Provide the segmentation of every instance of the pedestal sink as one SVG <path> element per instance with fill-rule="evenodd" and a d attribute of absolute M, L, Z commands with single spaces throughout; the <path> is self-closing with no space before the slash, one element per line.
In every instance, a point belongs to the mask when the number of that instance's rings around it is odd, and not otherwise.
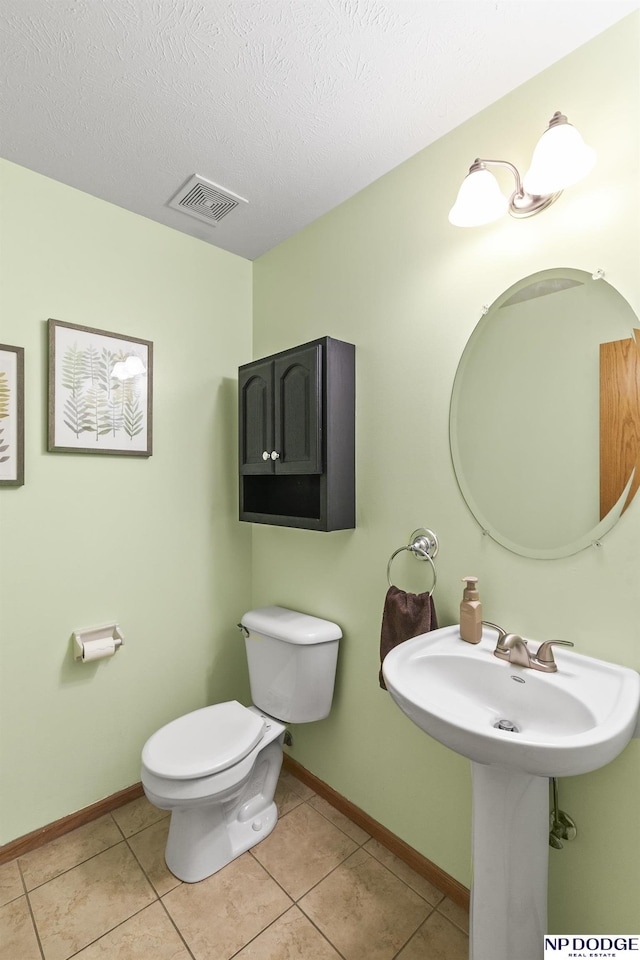
<path fill-rule="evenodd" d="M 430 736 L 472 761 L 473 801 L 473 875 L 471 907 L 470 960 L 541 960 L 546 929 L 548 853 L 548 778 L 582 774 L 606 765 L 621 752 L 634 734 L 640 705 L 640 674 L 630 669 L 555 647 L 556 673 L 545 673 L 515 665 L 493 656 L 497 640 L 496 630 L 485 627 L 479 645 L 462 642 L 457 624 L 425 634 L 400 644 L 384 659 L 383 672 L 387 689 L 402 711 Z"/>

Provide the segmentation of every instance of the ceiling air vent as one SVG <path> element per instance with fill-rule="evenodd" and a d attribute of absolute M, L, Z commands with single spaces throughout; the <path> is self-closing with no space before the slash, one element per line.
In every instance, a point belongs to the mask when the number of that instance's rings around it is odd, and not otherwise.
<path fill-rule="evenodd" d="M 169 202 L 169 206 L 215 226 L 242 203 L 248 203 L 245 199 L 220 186 L 197 175 L 193 175 L 187 182 Z"/>

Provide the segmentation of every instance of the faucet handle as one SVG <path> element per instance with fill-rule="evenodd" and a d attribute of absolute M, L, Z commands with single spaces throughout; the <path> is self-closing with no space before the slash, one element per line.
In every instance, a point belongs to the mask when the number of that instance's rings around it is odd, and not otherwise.
<path fill-rule="evenodd" d="M 501 649 L 505 639 L 507 635 L 507 633 L 502 627 L 495 623 L 483 620 L 482 623 L 483 625 L 496 630 L 498 634 L 498 647 Z"/>
<path fill-rule="evenodd" d="M 552 647 L 556 645 L 562 645 L 570 647 L 574 647 L 574 643 L 570 641 L 555 640 L 552 640 L 541 643 L 535 655 L 535 659 L 540 662 L 550 664 L 555 663 Z"/>

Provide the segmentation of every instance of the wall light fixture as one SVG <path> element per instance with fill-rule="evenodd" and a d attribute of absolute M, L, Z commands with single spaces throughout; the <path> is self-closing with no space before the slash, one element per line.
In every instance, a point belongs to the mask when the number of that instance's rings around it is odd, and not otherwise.
<path fill-rule="evenodd" d="M 537 143 L 529 170 L 522 179 L 514 164 L 502 160 L 476 159 L 461 186 L 456 201 L 449 214 L 449 220 L 453 225 L 466 227 L 482 225 L 496 220 L 507 212 L 515 218 L 526 218 L 539 213 L 555 201 L 566 187 L 578 182 L 591 170 L 595 163 L 595 152 L 585 144 L 580 134 L 561 112 L 556 112 L 550 120 L 548 128 Z M 515 179 L 516 187 L 510 197 L 504 196 L 494 175 L 488 169 L 489 165 L 510 169 Z"/>

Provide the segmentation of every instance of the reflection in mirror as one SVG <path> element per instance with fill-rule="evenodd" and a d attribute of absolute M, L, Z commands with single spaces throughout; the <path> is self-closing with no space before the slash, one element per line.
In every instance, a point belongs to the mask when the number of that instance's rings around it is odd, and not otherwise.
<path fill-rule="evenodd" d="M 553 269 L 522 279 L 499 297 L 476 326 L 462 355 L 453 387 L 450 417 L 451 452 L 457 479 L 466 502 L 483 530 L 505 547 L 525 556 L 544 558 L 567 556 L 593 543 L 609 530 L 628 506 L 640 483 L 640 323 L 626 300 L 599 275 L 571 269 Z"/>

